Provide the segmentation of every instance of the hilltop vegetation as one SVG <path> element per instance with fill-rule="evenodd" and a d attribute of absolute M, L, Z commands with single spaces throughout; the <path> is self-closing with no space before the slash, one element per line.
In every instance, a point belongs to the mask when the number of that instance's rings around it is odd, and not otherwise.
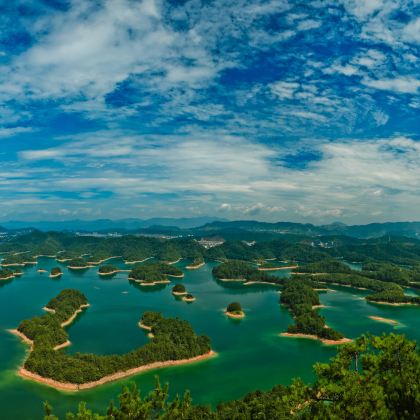
<path fill-rule="evenodd" d="M 420 384 L 420 355 L 415 342 L 408 340 L 405 336 L 392 334 L 379 337 L 362 336 L 353 343 L 342 346 L 335 357 L 328 363 L 319 363 L 314 366 L 316 377 L 314 383 L 309 385 L 297 378 L 290 386 L 277 385 L 271 391 L 254 391 L 240 399 L 222 403 L 214 409 L 208 406 L 194 405 L 188 391 L 181 398 L 177 397 L 173 400 L 168 399 L 168 385 L 162 388 L 157 380 L 155 389 L 143 398 L 133 384 L 131 389 L 125 387 L 119 397 L 119 405 L 110 404 L 102 414 L 91 411 L 84 403 L 80 404 L 78 412 L 74 414 L 69 414 L 68 419 L 98 420 L 119 419 L 199 419 L 207 420 L 256 419 L 268 419 L 277 420 L 291 418 L 314 419 L 350 419 L 363 420 L 367 418 L 411 420 L 418 417 L 420 410 L 419 388 Z M 57 420 L 49 404 L 45 404 L 46 420 Z"/>
<path fill-rule="evenodd" d="M 215 277 L 219 279 L 243 279 L 249 282 L 266 282 L 276 284 L 280 284 L 284 281 L 281 278 L 274 276 L 268 274 L 264 272 L 258 270 L 257 266 L 247 262 L 236 260 L 231 260 L 223 263 L 213 268 L 212 272 Z"/>
<path fill-rule="evenodd" d="M 25 369 L 42 377 L 52 379 L 62 383 L 83 384 L 95 381 L 112 374 L 125 371 L 155 362 L 162 362 L 170 360 L 184 360 L 205 354 L 210 351 L 210 339 L 205 336 L 197 336 L 188 322 L 170 318 L 163 318 L 160 314 L 147 312 L 142 320 L 150 324 L 153 340 L 142 347 L 122 355 L 102 355 L 77 353 L 69 356 L 62 351 L 53 350 L 55 346 L 62 344 L 68 339 L 67 333 L 62 326 L 63 322 L 67 320 L 83 305 L 87 304 L 86 296 L 76 290 L 68 289 L 63 291 L 47 304 L 47 308 L 52 311 L 42 316 L 22 321 L 17 330 L 34 342 L 33 348 L 24 364 Z"/>
<path fill-rule="evenodd" d="M 52 299 L 48 303 L 45 307 L 55 312 L 53 313 L 49 312 L 41 316 L 22 321 L 18 327 L 18 331 L 22 333 L 27 337 L 34 342 L 34 350 L 31 354 L 27 362 L 35 355 L 35 359 L 38 361 L 37 354 L 42 355 L 44 351 L 48 350 L 58 345 L 62 344 L 68 340 L 68 336 L 66 332 L 60 325 L 68 319 L 83 305 L 87 305 L 87 298 L 80 292 L 73 289 L 65 289 Z"/>
<path fill-rule="evenodd" d="M 304 281 L 290 280 L 285 283 L 281 293 L 280 302 L 288 307 L 294 319 L 295 324 L 288 327 L 287 332 L 293 334 L 298 334 L 313 335 L 322 339 L 333 340 L 339 340 L 343 338 L 342 334 L 326 326 L 325 319 L 315 310 L 312 307 L 320 304 L 318 294 L 313 290 L 311 286 Z"/>
<path fill-rule="evenodd" d="M 157 263 L 153 262 L 151 263 L 145 263 L 140 265 L 136 265 L 131 271 L 129 275 L 130 279 L 146 282 L 150 282 L 163 281 L 167 279 L 167 276 L 182 276 L 183 274 L 182 270 L 173 265 L 168 264 L 164 263 Z"/>

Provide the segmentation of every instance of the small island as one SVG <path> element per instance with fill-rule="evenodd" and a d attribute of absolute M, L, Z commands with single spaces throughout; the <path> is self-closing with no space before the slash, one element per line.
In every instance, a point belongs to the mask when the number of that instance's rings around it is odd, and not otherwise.
<path fill-rule="evenodd" d="M 113 381 L 153 369 L 196 362 L 212 357 L 216 354 L 210 347 L 210 339 L 205 336 L 197 336 L 188 322 L 173 318 L 165 318 L 158 312 L 146 312 L 139 323 L 140 327 L 149 331 L 150 342 L 143 346 L 121 355 L 102 355 L 77 353 L 73 354 L 67 354 L 60 350 L 70 344 L 67 333 L 64 328 L 72 322 L 84 307 L 88 305 L 86 297 L 79 291 L 71 289 L 64 290 L 45 306 L 48 313 L 42 316 L 22 321 L 17 329 L 9 331 L 21 338 L 24 342 L 30 345 L 30 350 L 22 368 L 19 369 L 19 376 L 62 390 L 73 391 L 88 389 Z"/>
<path fill-rule="evenodd" d="M 188 293 L 187 294 L 183 296 L 182 300 L 188 303 L 192 303 L 192 302 L 196 301 L 196 299 L 192 294 Z"/>
<path fill-rule="evenodd" d="M 193 270 L 198 269 L 205 265 L 205 262 L 202 256 L 194 258 L 192 264 L 187 265 L 186 268 L 187 269 Z"/>
<path fill-rule="evenodd" d="M 43 273 L 45 273 L 49 271 L 43 268 L 39 268 L 37 271 L 42 274 Z"/>
<path fill-rule="evenodd" d="M 11 279 L 15 277 L 15 275 L 13 271 L 7 268 L 0 268 L 0 280 L 6 280 Z"/>
<path fill-rule="evenodd" d="M 101 265 L 98 270 L 98 275 L 101 276 L 110 276 L 119 272 L 118 268 L 115 266 L 111 264 L 107 264 L 105 265 Z"/>
<path fill-rule="evenodd" d="M 213 274 L 218 280 L 226 282 L 233 281 L 242 282 L 246 285 L 253 284 L 266 284 L 279 285 L 283 283 L 283 279 L 268 274 L 261 271 L 254 265 L 248 262 L 234 260 L 230 260 L 219 265 L 213 268 Z"/>
<path fill-rule="evenodd" d="M 159 284 L 171 283 L 168 277 L 173 277 L 182 278 L 184 275 L 182 271 L 178 268 L 164 263 L 145 263 L 147 264 L 136 265 L 131 271 L 129 275 L 129 280 L 133 280 L 143 286 L 151 286 Z"/>
<path fill-rule="evenodd" d="M 245 313 L 242 308 L 239 302 L 231 302 L 227 307 L 225 311 L 225 313 L 228 317 L 236 319 L 241 319 L 245 317 Z"/>
<path fill-rule="evenodd" d="M 176 296 L 183 296 L 188 294 L 184 285 L 182 284 L 176 284 L 172 289 L 172 294 Z"/>
<path fill-rule="evenodd" d="M 51 271 L 49 277 L 52 278 L 56 278 L 61 276 L 62 275 L 62 271 L 60 267 L 53 267 Z"/>
<path fill-rule="evenodd" d="M 81 270 L 86 269 L 91 267 L 88 263 L 88 262 L 84 260 L 85 259 L 78 257 L 80 258 L 74 258 L 69 261 L 68 262 L 68 268 L 74 270 Z"/>

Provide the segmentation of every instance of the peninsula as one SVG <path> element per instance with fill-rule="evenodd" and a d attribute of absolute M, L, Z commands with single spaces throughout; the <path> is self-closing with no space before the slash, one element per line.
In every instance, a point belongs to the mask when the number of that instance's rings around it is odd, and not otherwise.
<path fill-rule="evenodd" d="M 87 300 L 83 294 L 76 290 L 66 289 L 50 301 L 44 308 L 49 312 L 42 316 L 23 321 L 16 330 L 11 331 L 24 340 L 31 348 L 23 367 L 19 369 L 19 375 L 58 389 L 73 391 L 92 388 L 100 385 L 149 370 L 200 361 L 214 356 L 215 352 L 211 350 L 209 337 L 203 336 L 197 336 L 188 322 L 170 318 L 164 318 L 160 313 L 146 312 L 138 326 L 149 330 L 152 335 L 149 343 L 128 353 L 121 355 L 110 355 L 80 354 L 68 355 L 59 350 L 68 345 L 68 337 L 64 327 L 70 324 L 82 309 L 88 305 Z"/>

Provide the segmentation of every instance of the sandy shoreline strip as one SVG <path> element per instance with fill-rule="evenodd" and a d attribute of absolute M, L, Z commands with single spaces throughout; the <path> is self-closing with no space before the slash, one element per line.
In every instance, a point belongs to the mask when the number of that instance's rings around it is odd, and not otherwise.
<path fill-rule="evenodd" d="M 16 275 L 14 274 L 11 275 L 6 277 L 2 277 L 1 276 L 0 281 L 3 280 L 7 280 L 15 278 Z"/>
<path fill-rule="evenodd" d="M 180 274 L 182 275 L 178 275 L 166 274 L 167 277 L 178 278 L 184 278 L 184 273 Z"/>
<path fill-rule="evenodd" d="M 386 323 L 393 325 L 397 325 L 400 323 L 397 321 L 392 319 L 380 317 L 378 316 L 368 316 L 368 318 L 369 318 L 376 321 Z"/>
<path fill-rule="evenodd" d="M 272 282 L 262 281 L 247 281 L 243 284 L 246 286 L 251 285 L 256 285 L 260 284 L 267 285 L 277 286 L 281 286 L 281 284 Z"/>
<path fill-rule="evenodd" d="M 63 274 L 61 271 L 60 273 L 52 274 L 49 275 L 49 278 L 54 278 L 59 277 Z"/>
<path fill-rule="evenodd" d="M 235 319 L 241 319 L 245 317 L 245 312 L 244 314 L 243 310 L 241 314 L 236 314 L 228 311 L 224 311 L 224 314 L 229 317 Z"/>
<path fill-rule="evenodd" d="M 286 337 L 297 338 L 305 338 L 309 339 L 318 340 L 322 342 L 323 344 L 328 345 L 339 345 L 351 342 L 354 340 L 347 338 L 343 338 L 339 340 L 334 340 L 324 339 L 319 337 L 315 335 L 299 333 L 290 333 L 284 332 L 286 333 L 280 333 L 280 336 Z"/>
<path fill-rule="evenodd" d="M 45 378 L 37 374 L 32 373 L 24 368 L 21 368 L 18 373 L 22 378 L 29 379 L 45 385 L 47 385 L 59 390 L 68 391 L 76 391 L 90 389 L 102 385 L 106 383 L 115 381 L 147 371 L 167 367 L 169 367 L 198 362 L 215 356 L 218 354 L 211 349 L 208 353 L 198 356 L 186 359 L 165 361 L 166 362 L 155 362 L 145 365 L 105 376 L 99 380 L 82 384 L 64 383 L 49 378 Z"/>
<path fill-rule="evenodd" d="M 193 270 L 198 269 L 205 265 L 205 262 L 202 262 L 202 263 L 195 265 L 187 265 L 186 268 L 187 269 Z"/>
<path fill-rule="evenodd" d="M 81 305 L 74 313 L 71 317 L 62 323 L 61 322 L 61 327 L 64 327 L 70 325 L 75 319 L 78 315 L 80 313 L 86 308 L 90 306 L 90 304 L 83 304 L 85 305 Z"/>
<path fill-rule="evenodd" d="M 407 306 L 414 305 L 412 306 L 419 305 L 418 303 L 410 302 L 403 302 L 397 303 L 382 301 L 367 300 L 368 302 L 373 303 L 384 305 L 397 306 Z"/>
<path fill-rule="evenodd" d="M 128 265 L 134 264 L 141 263 L 153 258 L 154 257 L 149 257 L 142 260 L 140 260 L 128 261 L 124 260 L 124 263 Z"/>
<path fill-rule="evenodd" d="M 107 272 L 102 272 L 98 271 L 98 275 L 101 276 L 106 276 L 115 274 L 119 272 L 119 270 L 113 270 L 115 271 Z"/>
<path fill-rule="evenodd" d="M 261 271 L 274 271 L 290 269 L 294 269 L 298 267 L 299 266 L 281 266 L 279 267 L 258 267 L 258 270 Z"/>

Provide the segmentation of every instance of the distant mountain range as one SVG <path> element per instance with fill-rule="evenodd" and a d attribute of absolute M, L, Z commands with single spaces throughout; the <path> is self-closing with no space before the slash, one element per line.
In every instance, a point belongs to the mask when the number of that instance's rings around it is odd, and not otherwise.
<path fill-rule="evenodd" d="M 123 230 L 130 231 L 158 226 L 171 227 L 182 229 L 189 229 L 207 224 L 216 221 L 227 221 L 224 219 L 214 217 L 202 216 L 203 217 L 181 218 L 153 218 L 144 220 L 133 218 L 114 220 L 107 219 L 87 220 L 47 221 L 9 221 L 0 223 L 3 228 L 10 229 L 21 229 L 30 227 L 36 229 L 44 231 L 100 231 Z"/>
<path fill-rule="evenodd" d="M 237 221 L 225 222 L 215 221 L 198 228 L 199 230 L 210 233 L 216 233 L 228 229 L 242 230 L 250 232 L 263 232 L 281 234 L 289 234 L 311 236 L 319 236 L 342 235 L 360 238 L 368 238 L 381 237 L 387 235 L 392 235 L 420 238 L 420 222 L 396 222 L 374 223 L 363 225 L 346 225 L 342 223 L 335 223 L 317 226 L 312 224 L 306 224 L 287 222 L 282 222 L 272 223 L 253 221 Z"/>
<path fill-rule="evenodd" d="M 375 223 L 363 225 L 346 225 L 342 223 L 334 223 L 326 225 L 319 225 L 288 222 L 280 222 L 272 223 L 248 220 L 244 221 L 234 221 L 206 216 L 189 218 L 153 218 L 145 220 L 132 218 L 116 220 L 102 219 L 88 221 L 82 220 L 25 222 L 27 221 L 12 221 L 1 223 L 0 232 L 10 230 L 19 230 L 32 228 L 44 231 L 78 231 L 107 233 L 111 232 L 130 233 L 149 233 L 170 235 L 189 234 L 200 236 L 221 236 L 241 238 L 251 237 L 256 239 L 260 239 L 267 235 L 271 236 L 284 235 L 300 235 L 309 237 L 320 236 L 332 236 L 343 235 L 358 238 L 374 238 L 389 235 L 403 236 L 420 239 L 420 222 L 397 222 Z"/>

